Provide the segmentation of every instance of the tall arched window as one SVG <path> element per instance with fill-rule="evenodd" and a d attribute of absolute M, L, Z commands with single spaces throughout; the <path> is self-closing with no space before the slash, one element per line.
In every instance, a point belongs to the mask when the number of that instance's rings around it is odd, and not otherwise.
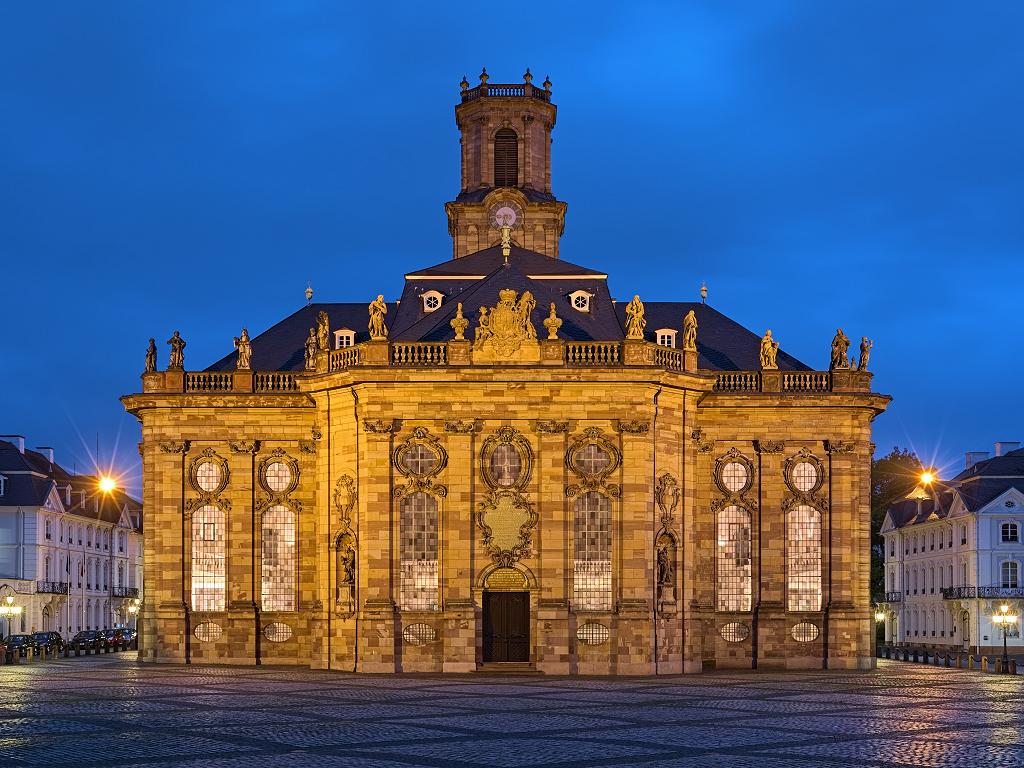
<path fill-rule="evenodd" d="M 191 586 L 192 608 L 198 611 L 224 611 L 226 603 L 225 520 L 224 514 L 217 506 L 207 505 L 197 510 L 193 515 L 192 535 Z"/>
<path fill-rule="evenodd" d="M 574 554 L 573 607 L 577 610 L 611 610 L 612 604 L 611 575 L 611 503 L 608 497 L 592 490 L 578 497 L 574 506 Z"/>
<path fill-rule="evenodd" d="M 494 174 L 496 187 L 515 187 L 518 183 L 518 137 L 514 130 L 507 128 L 502 128 L 495 134 L 494 143 Z"/>
<path fill-rule="evenodd" d="M 1019 587 L 1019 564 L 1015 561 L 1005 561 L 1000 565 L 1001 579 L 1001 587 L 1007 589 L 1015 589 Z"/>
<path fill-rule="evenodd" d="M 294 511 L 282 505 L 274 505 L 264 512 L 262 518 L 262 610 L 267 611 L 294 611 L 296 598 L 296 517 Z"/>
<path fill-rule="evenodd" d="M 788 611 L 820 611 L 822 590 L 821 571 L 821 516 L 817 510 L 807 505 L 800 505 L 788 513 L 787 526 L 787 551 Z"/>
<path fill-rule="evenodd" d="M 400 506 L 401 546 L 400 556 L 401 578 L 401 607 L 406 610 L 438 610 L 438 509 L 436 499 L 424 492 L 415 492 L 403 498 Z"/>
<path fill-rule="evenodd" d="M 749 511 L 734 505 L 723 508 L 718 514 L 717 529 L 717 606 L 719 611 L 750 611 L 752 590 L 751 581 L 751 528 Z"/>
<path fill-rule="evenodd" d="M 45 574 L 44 579 L 46 581 L 52 581 L 52 564 L 50 556 L 46 556 L 44 562 L 44 570 Z"/>

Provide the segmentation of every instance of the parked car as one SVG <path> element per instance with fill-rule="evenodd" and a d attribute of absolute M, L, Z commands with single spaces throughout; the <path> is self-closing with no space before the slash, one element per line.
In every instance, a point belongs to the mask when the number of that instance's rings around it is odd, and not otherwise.
<path fill-rule="evenodd" d="M 104 639 L 101 632 L 96 630 L 81 630 L 72 639 L 69 644 L 72 649 L 91 650 L 96 650 L 100 648 Z"/>
<path fill-rule="evenodd" d="M 136 630 L 131 628 L 126 627 L 121 629 L 124 634 L 126 643 L 130 643 L 134 641 L 137 634 Z"/>
<path fill-rule="evenodd" d="M 126 646 L 128 642 L 125 637 L 124 630 L 120 628 L 116 628 L 112 629 L 104 629 L 101 632 L 107 643 L 112 646 Z"/>
<path fill-rule="evenodd" d="M 10 635 L 2 640 L 2 644 L 6 646 L 8 653 L 16 653 L 21 657 L 25 657 L 30 654 L 34 655 L 36 651 L 36 645 L 33 635 L 23 634 Z"/>
<path fill-rule="evenodd" d="M 62 637 L 58 632 L 52 631 L 46 631 L 44 632 L 36 632 L 33 636 L 36 646 L 36 652 L 38 655 L 39 649 L 44 649 L 48 655 L 62 654 L 65 647 L 65 643 Z"/>

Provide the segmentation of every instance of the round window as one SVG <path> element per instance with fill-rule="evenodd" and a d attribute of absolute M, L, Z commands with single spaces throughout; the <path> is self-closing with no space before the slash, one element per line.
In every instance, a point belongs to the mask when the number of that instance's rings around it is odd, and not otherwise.
<path fill-rule="evenodd" d="M 267 465 L 265 472 L 265 477 L 266 483 L 269 489 L 274 492 L 283 492 L 288 488 L 292 480 L 292 474 L 291 470 L 287 464 L 278 460 Z"/>
<path fill-rule="evenodd" d="M 607 642 L 610 636 L 610 632 L 607 626 L 596 622 L 586 622 L 577 629 L 577 638 L 580 643 L 586 645 L 599 645 Z"/>
<path fill-rule="evenodd" d="M 422 476 L 428 474 L 437 465 L 438 457 L 434 452 L 424 445 L 412 445 L 402 456 L 401 462 L 403 467 L 411 474 L 415 476 Z"/>
<path fill-rule="evenodd" d="M 750 633 L 748 628 L 745 624 L 737 622 L 731 622 L 722 626 L 720 630 L 720 634 L 723 639 L 728 642 L 740 642 L 748 638 Z"/>
<path fill-rule="evenodd" d="M 197 625 L 194 631 L 195 638 L 203 642 L 210 642 L 215 641 L 221 637 L 222 633 L 222 628 L 218 624 L 211 622 L 204 622 Z"/>
<path fill-rule="evenodd" d="M 202 491 L 210 493 L 216 491 L 221 484 L 222 476 L 222 469 L 220 465 L 213 461 L 203 461 L 196 467 L 196 483 Z"/>
<path fill-rule="evenodd" d="M 749 473 L 745 464 L 737 461 L 729 461 L 723 467 L 721 473 L 721 481 L 725 488 L 731 492 L 738 492 L 745 488 L 749 480 Z"/>
<path fill-rule="evenodd" d="M 573 298 L 573 304 L 576 309 L 583 310 L 587 309 L 588 303 L 588 298 L 584 295 L 578 295 Z"/>
<path fill-rule="evenodd" d="M 791 636 L 798 642 L 810 642 L 816 639 L 820 633 L 817 626 L 808 622 L 803 622 L 793 626 L 791 630 Z"/>
<path fill-rule="evenodd" d="M 292 629 L 289 625 L 278 622 L 265 625 L 264 634 L 267 639 L 272 642 L 284 642 L 288 640 L 292 637 Z"/>
<path fill-rule="evenodd" d="M 522 474 L 522 459 L 518 450 L 513 446 L 507 443 L 498 445 L 491 454 L 490 461 L 490 471 L 495 483 L 502 487 L 510 487 L 515 485 L 519 480 Z"/>
<path fill-rule="evenodd" d="M 417 623 L 406 626 L 403 632 L 403 638 L 406 643 L 411 645 L 418 646 L 426 645 L 432 642 L 436 639 L 436 633 L 432 626 L 425 623 Z"/>
<path fill-rule="evenodd" d="M 611 457 L 609 453 L 597 444 L 589 444 L 577 452 L 574 458 L 574 462 L 576 466 L 583 474 L 590 475 L 595 475 L 599 474 L 608 468 L 611 463 Z"/>
<path fill-rule="evenodd" d="M 433 310 L 437 309 L 440 305 L 440 299 L 436 296 L 432 295 L 425 298 L 425 304 L 428 310 Z"/>
<path fill-rule="evenodd" d="M 808 461 L 799 461 L 794 467 L 792 473 L 793 484 L 797 490 L 804 492 L 810 491 L 817 484 L 818 478 L 818 471 L 815 465 Z"/>

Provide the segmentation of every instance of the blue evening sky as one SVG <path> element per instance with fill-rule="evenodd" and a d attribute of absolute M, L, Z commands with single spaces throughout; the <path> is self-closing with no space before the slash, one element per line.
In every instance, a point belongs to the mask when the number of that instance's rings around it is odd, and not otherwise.
<path fill-rule="evenodd" d="M 229 351 L 242 323 L 255 335 L 302 305 L 307 281 L 323 301 L 369 301 L 379 292 L 397 298 L 404 272 L 451 256 L 442 204 L 459 192 L 459 146 L 453 111 L 463 73 L 474 83 L 485 64 L 493 82 L 517 82 L 528 65 L 539 81 L 550 75 L 559 112 L 553 147 L 553 189 L 569 206 L 562 251 L 564 259 L 608 271 L 616 297 L 692 301 L 706 280 L 712 305 L 759 333 L 770 326 L 784 348 L 814 367 L 826 367 L 831 336 L 840 325 L 852 339 L 872 336 L 875 387 L 896 399 L 875 425 L 879 451 L 899 443 L 954 469 L 965 450 L 990 449 L 993 440 L 1024 440 L 1022 287 L 1024 283 L 1023 6 L 1009 2 L 747 2 L 527 4 L 281 2 L 9 2 L 0 5 L 0 286 L 5 320 L 0 349 L 0 431 L 26 434 L 29 445 L 54 445 L 60 462 L 88 469 L 99 432 L 101 459 L 138 478 L 137 426 L 116 398 L 137 389 L 147 339 L 156 336 L 162 366 L 174 328 L 187 339 L 186 366 L 200 369 Z"/>

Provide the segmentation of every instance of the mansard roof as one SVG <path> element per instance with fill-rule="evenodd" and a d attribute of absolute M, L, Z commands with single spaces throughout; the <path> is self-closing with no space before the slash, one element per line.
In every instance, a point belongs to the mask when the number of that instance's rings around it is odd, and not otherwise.
<path fill-rule="evenodd" d="M 450 322 L 462 302 L 464 316 L 471 322 L 466 338 L 471 338 L 480 306 L 495 307 L 500 290 L 530 291 L 538 304 L 531 317 L 541 339 L 546 335 L 542 324 L 553 301 L 562 324 L 558 336 L 569 341 L 618 341 L 624 339 L 625 301 L 616 302 L 611 295 L 605 273 L 513 245 L 507 264 L 498 245 L 406 274 L 401 300 L 388 303 L 387 323 L 391 340 L 439 342 L 454 338 Z M 758 370 L 760 336 L 707 305 L 695 302 L 644 302 L 648 341 L 656 341 L 655 330 L 669 327 L 681 332 L 684 315 L 693 308 L 698 321 L 698 367 L 707 370 Z M 352 303 L 315 303 L 304 307 L 252 339 L 252 369 L 291 371 L 304 369 L 304 343 L 320 311 L 327 312 L 332 330 L 345 327 L 355 330 L 355 344 L 368 341 L 368 302 Z M 781 349 L 777 359 L 780 370 L 811 370 L 807 366 Z M 420 296 L 427 291 L 438 291 L 445 297 L 440 308 L 426 313 Z M 589 312 L 574 309 L 569 295 L 583 289 L 591 295 Z M 232 352 L 210 366 L 207 371 L 233 371 L 237 353 Z"/>

